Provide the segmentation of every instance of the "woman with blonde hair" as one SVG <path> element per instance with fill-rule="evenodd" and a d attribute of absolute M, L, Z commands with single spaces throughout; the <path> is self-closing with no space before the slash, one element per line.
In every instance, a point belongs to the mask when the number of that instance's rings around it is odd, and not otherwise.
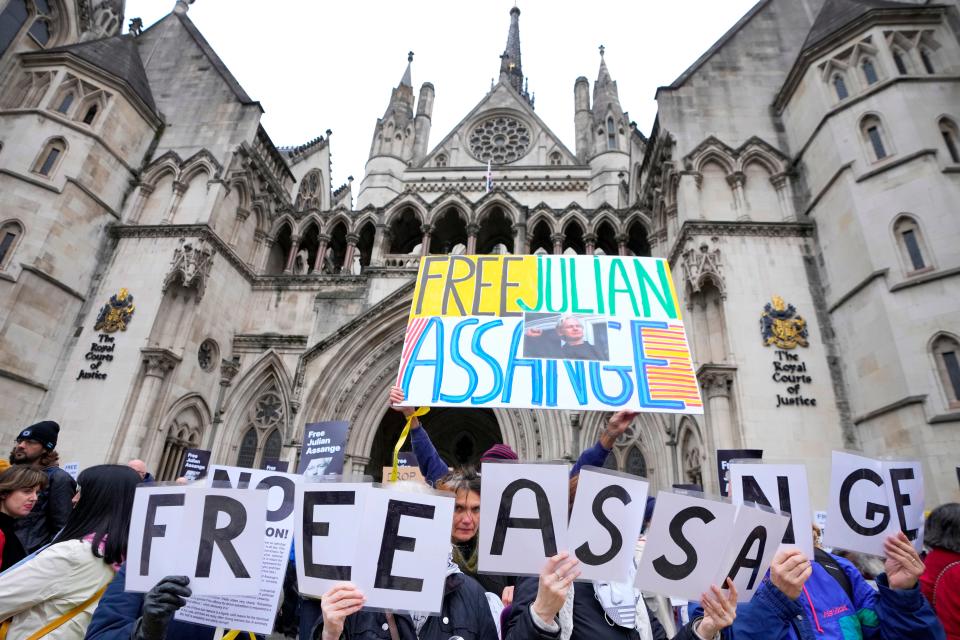
<path fill-rule="evenodd" d="M 38 499 L 39 493 L 47 484 L 46 474 L 34 468 L 19 466 L 0 472 L 0 572 L 7 570 L 26 556 L 26 552 L 15 533 L 15 521 L 31 512 Z"/>

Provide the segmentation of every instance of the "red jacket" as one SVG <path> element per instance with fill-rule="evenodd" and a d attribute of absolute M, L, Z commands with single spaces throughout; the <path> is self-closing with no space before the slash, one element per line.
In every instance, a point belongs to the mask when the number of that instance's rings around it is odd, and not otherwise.
<path fill-rule="evenodd" d="M 923 593 L 934 606 L 936 614 L 945 629 L 948 640 L 960 640 L 960 554 L 940 548 L 933 548 L 925 559 L 926 570 L 920 578 L 920 586 Z M 936 587 L 936 593 L 934 602 L 934 591 Z"/>

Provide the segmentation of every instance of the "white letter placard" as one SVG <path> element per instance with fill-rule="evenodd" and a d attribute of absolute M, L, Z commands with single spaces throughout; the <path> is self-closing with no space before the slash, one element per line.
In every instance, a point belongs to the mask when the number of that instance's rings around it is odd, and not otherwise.
<path fill-rule="evenodd" d="M 581 470 L 567 534 L 569 550 L 580 562 L 581 579 L 611 582 L 629 582 L 634 574 L 634 559 L 636 542 L 641 532 L 649 485 L 647 481 L 636 476 L 592 467 L 585 467 Z"/>
<path fill-rule="evenodd" d="M 568 548 L 566 539 L 569 486 L 569 466 L 564 464 L 482 463 L 482 479 L 479 566 L 480 572 L 513 575 L 539 575 L 547 559 Z"/>
<path fill-rule="evenodd" d="M 295 550 L 299 593 L 319 598 L 336 583 L 355 580 L 353 568 L 357 560 L 358 528 L 382 531 L 382 520 L 364 520 L 364 511 L 367 496 L 372 489 L 371 483 L 312 482 L 303 484 L 296 496 L 295 527 L 297 543 Z M 362 555 L 366 557 L 375 555 L 369 547 Z"/>
<path fill-rule="evenodd" d="M 825 545 L 881 556 L 885 555 L 883 547 L 885 538 L 902 530 L 918 550 L 922 544 L 924 521 L 924 495 L 922 465 L 918 462 L 879 460 L 840 451 L 833 451 L 830 499 L 827 516 L 830 526 L 825 534 Z"/>
<path fill-rule="evenodd" d="M 730 465 L 730 483 L 731 499 L 734 504 L 750 502 L 790 514 L 791 519 L 784 533 L 781 548 L 799 548 L 809 560 L 813 558 L 812 517 L 805 465 L 783 464 L 765 464 L 759 463 L 734 463 Z"/>
<path fill-rule="evenodd" d="M 760 585 L 777 551 L 790 520 L 789 516 L 766 508 L 749 505 L 738 505 L 736 518 L 733 528 L 727 535 L 727 547 L 720 573 L 713 582 L 719 586 L 725 585 L 727 577 L 732 578 L 738 592 L 738 603 L 748 602 Z"/>
<path fill-rule="evenodd" d="M 451 493 L 402 491 L 385 486 L 374 485 L 368 492 L 363 518 L 353 526 L 358 542 L 353 581 L 365 594 L 367 607 L 440 614 L 451 546 L 450 535 L 453 518 L 454 498 Z"/>
<path fill-rule="evenodd" d="M 214 489 L 199 487 L 143 487 L 137 489 L 132 515 L 128 548 L 126 589 L 130 591 L 148 591 L 166 575 L 187 575 L 194 595 L 256 595 L 260 588 L 261 563 L 264 553 L 264 534 L 267 524 L 268 492 L 233 489 Z"/>
<path fill-rule="evenodd" d="M 658 493 L 656 506 L 635 581 L 636 588 L 670 597 L 678 597 L 696 601 L 716 581 L 722 565 L 729 534 L 734 524 L 737 509 L 734 505 L 684 494 L 662 491 Z"/>

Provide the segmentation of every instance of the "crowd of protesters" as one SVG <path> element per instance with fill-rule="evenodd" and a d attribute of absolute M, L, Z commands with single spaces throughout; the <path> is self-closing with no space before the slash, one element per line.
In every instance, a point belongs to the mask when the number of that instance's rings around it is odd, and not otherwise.
<path fill-rule="evenodd" d="M 450 640 L 708 640 L 716 638 L 743 640 L 960 639 L 960 504 L 943 504 L 930 513 L 925 526 L 923 559 L 903 533 L 886 538 L 884 560 L 824 550 L 814 526 L 815 557 L 809 558 L 796 549 L 779 551 L 749 603 L 740 603 L 733 581 L 713 586 L 685 608 L 673 607 L 666 599 L 639 592 L 629 583 L 579 581 L 578 560 L 565 551 L 549 559 L 538 577 L 494 575 L 478 572 L 481 480 L 476 467 L 450 467 L 439 454 L 411 408 L 402 406 L 403 391 L 393 388 L 387 402 L 411 421 L 412 446 L 427 484 L 399 483 L 407 491 L 429 490 L 427 485 L 452 493 L 456 500 L 441 613 L 393 613 L 366 609 L 364 593 L 352 583 L 339 583 L 317 600 L 298 596 L 292 566 L 276 629 L 304 640 Z M 0 480 L 0 640 L 104 640 L 206 640 L 214 638 L 214 628 L 175 620 L 174 615 L 192 594 L 187 576 L 167 576 L 146 593 L 126 592 L 124 562 L 135 488 L 155 481 L 142 460 L 132 460 L 126 465 L 98 465 L 84 470 L 75 480 L 60 467 L 56 450 L 60 426 L 46 420 L 21 430 Z M 571 504 L 582 466 L 602 467 L 617 438 L 629 427 L 636 414 L 623 411 L 612 415 L 597 443 L 583 452 L 571 471 Z M 480 462 L 519 459 L 509 446 L 497 443 L 480 457 Z M 644 519 L 648 523 L 656 505 L 650 497 Z M 636 567 L 645 542 L 642 535 L 636 546 Z"/>

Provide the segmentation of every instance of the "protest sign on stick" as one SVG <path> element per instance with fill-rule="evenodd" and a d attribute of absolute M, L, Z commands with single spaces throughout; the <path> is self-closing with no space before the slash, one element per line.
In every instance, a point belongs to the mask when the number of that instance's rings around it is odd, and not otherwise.
<path fill-rule="evenodd" d="M 194 449 L 187 449 L 185 453 L 179 476 L 185 478 L 190 481 L 196 481 L 206 476 L 211 456 L 210 450 Z"/>
<path fill-rule="evenodd" d="M 666 260 L 647 257 L 495 255 L 486 256 L 430 255 L 421 260 L 397 378 L 409 406 L 462 406 L 525 407 L 689 413 L 704 413 L 670 270 Z"/>
<path fill-rule="evenodd" d="M 538 575 L 547 559 L 568 548 L 566 535 L 569 486 L 569 466 L 565 464 L 509 463 L 493 463 L 483 462 L 482 467 L 481 513 L 487 514 L 480 520 L 479 571 L 486 573 L 497 573 L 511 575 Z"/>
<path fill-rule="evenodd" d="M 251 489 L 268 494 L 266 527 L 263 532 L 264 548 L 260 564 L 260 588 L 255 596 L 197 596 L 189 598 L 185 606 L 177 611 L 176 618 L 183 621 L 220 626 L 263 634 L 272 633 L 293 537 L 294 507 L 297 486 L 303 482 L 302 476 L 270 471 L 215 465 L 209 469 L 209 483 L 215 488 Z"/>
<path fill-rule="evenodd" d="M 342 421 L 307 423 L 304 428 L 303 444 L 301 450 L 297 473 L 308 478 L 319 478 L 324 476 L 337 475 L 343 472 L 344 455 L 349 423 Z"/>
<path fill-rule="evenodd" d="M 164 577 L 170 575 L 187 575 L 194 595 L 256 595 L 260 589 L 261 565 L 264 553 L 264 534 L 267 524 L 268 493 L 264 491 L 175 486 L 140 486 L 135 494 L 128 545 L 126 589 L 130 591 L 147 591 Z"/>
<path fill-rule="evenodd" d="M 301 594 L 319 598 L 336 583 L 357 580 L 352 570 L 357 560 L 358 524 L 363 522 L 363 528 L 378 528 L 381 523 L 363 520 L 367 494 L 373 489 L 371 483 L 306 482 L 297 493 L 295 503 L 295 535 L 298 543 L 295 547 L 298 589 Z M 366 557 L 373 553 L 367 550 Z"/>
<path fill-rule="evenodd" d="M 567 539 L 570 553 L 580 561 L 580 579 L 610 582 L 629 582 L 634 572 L 633 566 L 636 542 L 641 532 L 649 486 L 647 481 L 636 476 L 584 466 L 580 472 L 575 499 L 569 522 Z"/>
<path fill-rule="evenodd" d="M 395 489 L 396 485 L 374 485 L 367 494 L 359 533 L 355 525 L 351 535 L 357 539 L 357 548 L 364 552 L 357 553 L 352 578 L 366 597 L 365 607 L 388 609 L 395 611 L 413 611 L 439 614 L 441 610 L 450 549 L 450 532 L 454 508 L 454 495 L 425 489 L 415 492 Z"/>
<path fill-rule="evenodd" d="M 813 560 L 812 514 L 805 466 L 788 464 L 769 464 L 745 462 L 730 464 L 730 483 L 731 499 L 734 504 L 754 503 L 790 514 L 790 521 L 783 535 L 781 548 L 798 548 L 809 558 Z"/>
<path fill-rule="evenodd" d="M 922 545 L 924 521 L 924 495 L 922 465 L 915 461 L 879 460 L 852 453 L 833 451 L 830 498 L 827 517 L 831 525 L 825 534 L 824 543 L 830 546 L 881 556 L 886 555 L 883 547 L 885 538 L 902 530 L 919 552 Z"/>

